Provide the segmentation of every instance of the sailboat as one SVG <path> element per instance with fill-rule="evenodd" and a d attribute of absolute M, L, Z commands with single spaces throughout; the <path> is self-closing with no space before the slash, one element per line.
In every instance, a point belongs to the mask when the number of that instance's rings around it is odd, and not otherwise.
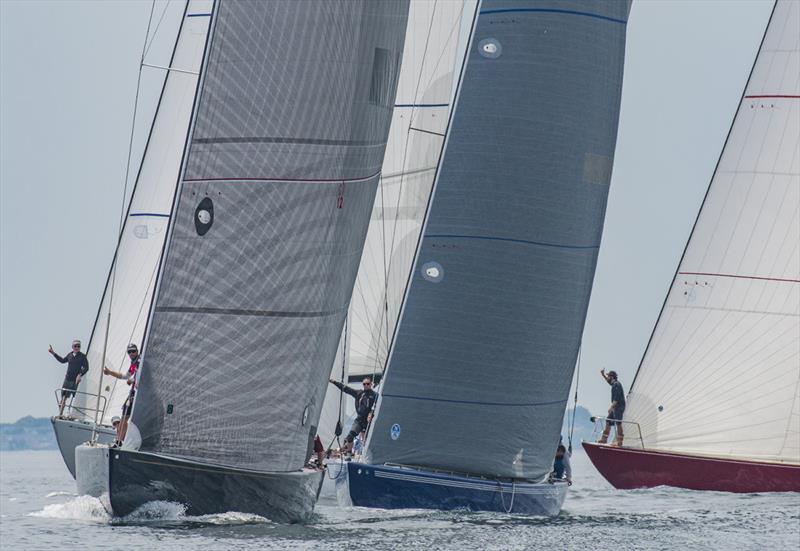
<path fill-rule="evenodd" d="M 665 485 L 691 489 L 737 492 L 800 491 L 800 1 L 777 0 L 708 190 L 627 398 L 623 448 L 583 442 L 584 447 L 595 466 L 614 487 L 624 489 Z"/>
<path fill-rule="evenodd" d="M 80 446 L 75 453 L 78 488 L 105 487 L 113 514 L 124 515 L 153 500 L 183 503 L 189 515 L 234 511 L 256 513 L 278 521 L 303 521 L 312 513 L 322 479 L 322 470 L 304 468 L 312 448 L 326 386 L 348 308 L 379 179 L 394 103 L 408 12 L 408 2 L 242 2 L 218 0 L 208 12 L 185 15 L 210 19 L 205 48 L 166 238 L 145 333 L 142 363 L 132 421 L 142 438 L 139 447 Z"/>
<path fill-rule="evenodd" d="M 568 487 L 549 478 L 582 333 L 601 236 L 616 139 L 629 2 L 512 2 L 486 0 L 476 6 L 433 188 L 386 365 L 379 401 L 362 458 L 347 462 L 345 474 L 336 480 L 340 504 L 384 508 L 468 509 L 543 515 L 558 514 Z"/>
<path fill-rule="evenodd" d="M 52 417 L 52 422 L 62 458 L 71 474 L 75 477 L 75 448 L 95 436 L 96 441 L 107 443 L 114 442 L 115 432 L 111 425 L 111 417 L 118 415 L 129 391 L 128 386 L 119 380 L 103 377 L 103 366 L 122 372 L 127 370 L 125 351 L 129 343 L 141 343 L 155 285 L 157 268 L 162 252 L 191 115 L 209 22 L 209 14 L 212 0 L 190 0 L 185 3 L 178 32 L 168 65 L 180 70 L 167 71 L 142 159 L 125 215 L 111 267 L 93 328 L 87 354 L 91 368 L 84 378 L 79 392 L 63 417 Z M 142 70 L 163 71 L 152 64 L 146 64 Z M 145 44 L 152 44 L 152 37 L 148 36 Z"/>

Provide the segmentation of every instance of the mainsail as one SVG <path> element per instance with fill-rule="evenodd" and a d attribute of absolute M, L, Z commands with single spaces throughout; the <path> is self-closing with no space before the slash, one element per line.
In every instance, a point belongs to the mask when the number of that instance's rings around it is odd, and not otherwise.
<path fill-rule="evenodd" d="M 81 391 L 96 394 L 102 375 L 102 361 L 104 346 L 106 350 L 106 365 L 117 372 L 127 370 L 125 350 L 130 342 L 141 343 L 156 281 L 156 271 L 161 255 L 191 115 L 208 27 L 212 0 L 190 0 L 186 4 L 169 66 L 179 70 L 167 72 L 156 112 L 123 225 L 111 270 L 98 313 L 87 354 L 91 368 L 82 382 Z M 97 420 L 109 425 L 111 416 L 120 414 L 120 408 L 129 391 L 128 385 L 105 376 L 102 393 L 106 400 L 103 418 Z M 104 404 L 96 395 L 78 394 L 75 400 L 76 411 L 85 411 L 88 419 L 94 419 L 93 410 L 98 402 L 101 409 Z M 107 343 L 105 337 L 110 307 L 112 311 Z M 114 279 L 113 298 L 110 292 L 112 274 Z"/>
<path fill-rule="evenodd" d="M 374 464 L 389 463 L 535 481 L 550 472 L 582 332 L 600 241 L 615 147 L 621 91 L 628 2 L 536 2 L 522 5 L 504 0 L 481 2 L 420 244 L 392 347 L 377 414 L 368 441 L 367 461 Z"/>
<path fill-rule="evenodd" d="M 143 437 L 141 450 L 237 468 L 276 471 L 298 470 L 307 460 L 355 279 L 380 174 L 399 74 L 408 7 L 408 2 L 217 2 L 187 151 L 147 335 L 140 386 L 133 418 Z"/>
<path fill-rule="evenodd" d="M 638 423 L 645 448 L 732 458 L 800 464 L 800 1 L 777 1 L 748 82 L 706 196 L 627 400 L 626 420 Z M 633 427 L 626 430 L 626 445 L 639 446 L 639 432 Z"/>

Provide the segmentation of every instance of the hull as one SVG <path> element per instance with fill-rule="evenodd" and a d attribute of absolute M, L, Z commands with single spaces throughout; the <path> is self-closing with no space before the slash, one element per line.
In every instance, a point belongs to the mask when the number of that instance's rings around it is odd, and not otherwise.
<path fill-rule="evenodd" d="M 220 466 L 201 464 L 125 449 L 110 449 L 106 446 L 81 445 L 76 450 L 77 482 L 79 494 L 98 497 L 109 496 L 102 501 L 114 516 L 126 516 L 147 503 L 157 501 L 174 502 L 185 506 L 187 514 L 194 515 L 222 513 L 231 511 L 257 514 L 278 522 L 301 522 L 310 518 L 319 493 L 324 472 L 308 470 L 285 473 L 264 473 L 232 469 Z"/>
<path fill-rule="evenodd" d="M 705 490 L 744 493 L 769 492 L 800 492 L 800 466 L 695 456 L 660 451 L 620 448 L 593 443 L 583 442 L 583 447 L 597 470 L 617 489 L 630 489 L 660 486 L 671 486 L 695 490 Z"/>
<path fill-rule="evenodd" d="M 93 424 L 86 421 L 65 419 L 52 416 L 51 421 L 62 458 L 72 477 L 76 478 L 76 468 L 75 451 L 78 446 L 91 439 Z M 98 429 L 98 442 L 105 444 L 112 444 L 115 438 L 115 431 L 112 427 L 100 426 Z"/>
<path fill-rule="evenodd" d="M 336 478 L 337 497 L 340 505 L 390 509 L 415 508 L 446 510 L 460 509 L 541 516 L 556 516 L 561 509 L 567 492 L 567 483 L 509 483 L 471 477 L 421 471 L 415 469 L 372 465 L 349 461 Z"/>
<path fill-rule="evenodd" d="M 257 514 L 278 522 L 303 522 L 311 516 L 322 484 L 323 471 L 306 470 L 284 473 L 267 473 L 234 469 L 220 466 L 202 464 L 146 453 L 121 449 L 98 448 L 98 453 L 107 453 L 109 503 L 115 516 L 126 516 L 145 503 L 156 501 L 176 502 L 185 505 L 187 514 L 198 515 L 221 513 L 231 511 Z"/>

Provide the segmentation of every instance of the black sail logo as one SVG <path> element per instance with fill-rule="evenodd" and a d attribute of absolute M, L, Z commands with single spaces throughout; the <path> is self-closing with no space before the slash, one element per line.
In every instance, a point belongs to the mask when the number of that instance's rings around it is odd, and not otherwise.
<path fill-rule="evenodd" d="M 202 236 L 206 234 L 213 224 L 214 216 L 213 201 L 207 197 L 200 202 L 196 208 L 194 218 L 195 227 L 198 235 Z"/>

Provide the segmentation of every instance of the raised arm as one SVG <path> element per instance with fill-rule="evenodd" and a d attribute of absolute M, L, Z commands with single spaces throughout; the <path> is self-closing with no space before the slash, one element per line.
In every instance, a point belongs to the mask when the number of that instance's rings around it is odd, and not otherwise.
<path fill-rule="evenodd" d="M 343 392 L 354 397 L 357 397 L 358 393 L 357 391 L 347 386 L 340 382 L 336 381 L 332 379 L 329 379 L 329 382 L 333 384 Z"/>
<path fill-rule="evenodd" d="M 63 364 L 68 362 L 68 360 L 58 355 L 53 349 L 51 345 L 50 344 L 48 351 L 52 355 L 53 355 L 56 360 Z"/>

